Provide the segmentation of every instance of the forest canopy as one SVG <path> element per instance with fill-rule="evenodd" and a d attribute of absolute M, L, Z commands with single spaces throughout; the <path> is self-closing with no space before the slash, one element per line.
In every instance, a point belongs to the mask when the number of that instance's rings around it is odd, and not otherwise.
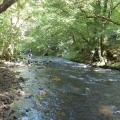
<path fill-rule="evenodd" d="M 1 42 L 0 47 L 2 57 L 8 59 L 8 60 L 16 56 L 22 52 L 26 52 L 30 47 L 35 55 L 46 55 L 59 56 L 63 57 L 77 61 L 84 62 L 91 62 L 89 61 L 95 62 L 97 61 L 104 62 L 104 64 L 114 60 L 119 61 L 120 59 L 120 46 L 119 48 L 120 42 L 120 0 L 53 0 L 55 1 L 47 0 L 5 0 L 1 1 L 0 8 L 0 26 L 1 31 L 0 42 Z"/>

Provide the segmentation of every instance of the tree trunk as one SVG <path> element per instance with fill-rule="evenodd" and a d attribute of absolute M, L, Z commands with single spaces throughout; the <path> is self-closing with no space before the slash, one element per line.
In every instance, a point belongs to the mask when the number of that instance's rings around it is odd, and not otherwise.
<path fill-rule="evenodd" d="M 8 61 L 11 61 L 13 57 L 14 53 L 14 45 L 7 42 L 5 43 L 4 44 L 2 54 L 2 58 L 3 58 Z"/>

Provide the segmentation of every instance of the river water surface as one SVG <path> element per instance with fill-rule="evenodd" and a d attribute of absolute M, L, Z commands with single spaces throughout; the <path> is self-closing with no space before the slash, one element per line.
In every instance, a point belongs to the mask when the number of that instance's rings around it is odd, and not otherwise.
<path fill-rule="evenodd" d="M 33 59 L 33 63 L 31 66 L 14 68 L 14 71 L 19 72 L 21 76 L 27 79 L 24 83 L 21 84 L 21 88 L 23 93 L 23 95 L 14 101 L 14 102 L 11 106 L 16 115 L 17 113 L 18 120 L 120 120 L 120 72 L 115 70 L 96 68 L 91 67 L 87 65 L 82 64 L 73 62 L 60 58 L 41 57 L 37 57 Z"/>

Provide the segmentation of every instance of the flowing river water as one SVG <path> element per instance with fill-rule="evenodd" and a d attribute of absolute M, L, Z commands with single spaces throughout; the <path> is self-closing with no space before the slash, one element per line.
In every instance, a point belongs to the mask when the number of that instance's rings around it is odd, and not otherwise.
<path fill-rule="evenodd" d="M 31 66 L 20 67 L 14 68 L 14 71 L 19 72 L 21 76 L 27 79 L 24 83 L 21 83 L 21 87 L 23 95 L 14 101 L 11 107 L 15 114 L 17 114 L 17 120 L 120 120 L 120 72 L 115 70 L 96 68 L 83 64 L 72 62 L 61 58 L 47 57 L 35 57 Z M 9 116 L 9 120 L 13 120 L 12 116 Z"/>

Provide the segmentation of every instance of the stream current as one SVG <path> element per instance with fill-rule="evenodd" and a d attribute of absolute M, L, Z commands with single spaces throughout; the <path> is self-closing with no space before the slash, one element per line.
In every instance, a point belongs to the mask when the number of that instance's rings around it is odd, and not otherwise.
<path fill-rule="evenodd" d="M 49 57 L 37 57 L 31 60 L 33 61 L 32 66 L 16 67 L 14 69 L 15 72 L 19 72 L 22 77 L 26 78 L 26 81 L 23 83 L 21 83 L 21 87 L 23 94 L 22 96 L 15 100 L 11 106 L 11 108 L 18 116 L 17 120 L 120 120 L 120 72 L 115 70 L 105 69 L 99 68 L 95 68 L 88 65 L 78 63 L 69 61 L 61 58 Z M 14 118 L 8 117 L 12 120 Z"/>

